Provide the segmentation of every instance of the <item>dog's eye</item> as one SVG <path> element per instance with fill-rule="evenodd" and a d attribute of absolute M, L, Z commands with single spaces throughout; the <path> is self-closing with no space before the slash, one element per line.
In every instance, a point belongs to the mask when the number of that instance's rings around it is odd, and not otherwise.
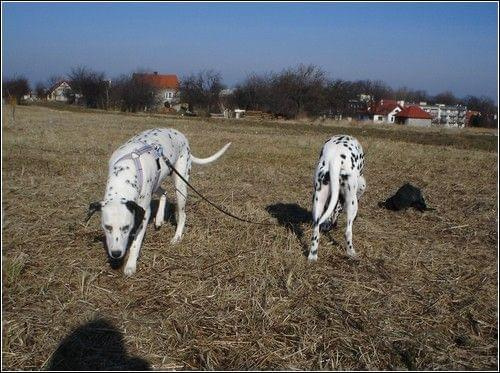
<path fill-rule="evenodd" d="M 104 227 L 107 231 L 111 232 L 112 230 L 112 226 L 108 225 L 104 225 Z"/>
<path fill-rule="evenodd" d="M 121 228 L 123 232 L 127 232 L 128 231 L 130 226 L 129 225 L 125 225 L 127 226 L 124 226 Z"/>

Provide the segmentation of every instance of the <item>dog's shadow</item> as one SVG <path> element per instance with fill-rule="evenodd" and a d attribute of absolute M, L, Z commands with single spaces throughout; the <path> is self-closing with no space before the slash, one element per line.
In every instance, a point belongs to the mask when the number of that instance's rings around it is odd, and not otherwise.
<path fill-rule="evenodd" d="M 171 223 L 172 225 L 176 226 L 177 224 L 175 216 L 175 203 L 170 202 L 167 198 L 167 200 L 165 205 L 164 216 L 164 221 L 167 222 L 167 221 Z M 155 199 L 151 201 L 150 205 L 151 213 L 150 218 L 148 222 L 148 225 L 154 222 L 159 206 L 159 199 Z"/>
<path fill-rule="evenodd" d="M 308 246 L 304 239 L 304 232 L 302 225 L 306 223 L 310 224 L 311 220 L 311 212 L 307 210 L 295 203 L 279 203 L 266 206 L 266 211 L 273 217 L 277 219 L 277 222 L 295 235 L 300 243 L 302 248 L 303 254 L 307 256 Z"/>
<path fill-rule="evenodd" d="M 312 212 L 302 207 L 295 203 L 278 203 L 266 206 L 266 211 L 273 217 L 277 219 L 278 223 L 293 233 L 297 238 L 302 248 L 303 255 L 307 256 L 309 252 L 309 247 L 307 238 L 304 238 L 304 233 L 303 224 L 311 224 Z M 335 228 L 336 228 L 336 223 L 330 227 L 328 231 L 322 230 L 322 234 L 325 234 L 334 245 L 338 244 L 329 232 Z"/>
<path fill-rule="evenodd" d="M 63 339 L 51 357 L 46 368 L 51 370 L 74 371 L 72 370 L 85 371 L 110 370 L 152 370 L 149 362 L 141 358 L 129 356 L 126 350 L 122 333 L 115 328 L 110 322 L 104 319 L 96 319 L 78 327 Z"/>

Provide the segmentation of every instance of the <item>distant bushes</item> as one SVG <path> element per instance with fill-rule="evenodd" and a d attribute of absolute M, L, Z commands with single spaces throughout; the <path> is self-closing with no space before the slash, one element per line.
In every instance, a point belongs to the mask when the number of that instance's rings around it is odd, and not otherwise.
<path fill-rule="evenodd" d="M 424 102 L 451 105 L 461 104 L 467 106 L 468 110 L 479 111 L 481 115 L 474 117 L 472 122 L 473 126 L 498 127 L 497 107 L 492 99 L 486 97 L 467 96 L 461 99 L 454 96 L 452 92 L 446 91 L 433 96 L 422 90 L 415 90 L 405 87 L 393 89 L 381 81 L 363 80 L 353 81 L 338 79 L 330 79 L 324 70 L 317 66 L 301 64 L 278 72 L 253 73 L 249 75 L 232 90 L 225 90 L 221 74 L 212 70 L 206 70 L 182 77 L 180 81 L 179 94 L 180 104 L 187 104 L 189 111 L 207 115 L 225 109 L 241 109 L 266 112 L 276 117 L 291 119 L 299 117 L 317 117 L 322 115 L 352 117 L 366 110 L 369 105 L 381 99 L 392 99 L 415 103 Z M 103 72 L 97 72 L 85 67 L 72 68 L 66 79 L 72 88 L 66 93 L 69 103 L 81 103 L 87 107 L 104 109 L 113 108 L 125 111 L 155 110 L 158 106 L 159 90 L 146 80 L 138 78 L 140 74 L 123 75 L 113 80 L 108 80 Z M 18 103 L 22 102 L 22 97 L 30 92 L 29 82 L 23 76 L 3 81 L 3 97 L 15 98 Z M 35 87 L 35 92 L 39 98 L 45 98 L 50 87 L 65 78 L 55 76 L 50 78 L 47 85 L 40 83 Z"/>
<path fill-rule="evenodd" d="M 133 75 L 123 75 L 113 82 L 111 90 L 111 105 L 116 108 L 122 111 L 135 112 L 143 110 L 152 110 L 158 103 L 157 99 L 158 93 L 158 89 L 148 82 Z"/>
<path fill-rule="evenodd" d="M 2 89 L 2 97 L 9 99 L 14 99 L 18 105 L 21 103 L 23 96 L 29 94 L 30 88 L 28 80 L 24 76 L 21 76 L 10 79 L 3 80 Z"/>
<path fill-rule="evenodd" d="M 179 89 L 180 97 L 180 101 L 188 104 L 189 111 L 197 110 L 203 112 L 206 116 L 211 112 L 220 112 L 220 92 L 225 88 L 222 82 L 221 74 L 211 70 L 206 70 L 196 74 L 192 74 L 181 79 Z"/>

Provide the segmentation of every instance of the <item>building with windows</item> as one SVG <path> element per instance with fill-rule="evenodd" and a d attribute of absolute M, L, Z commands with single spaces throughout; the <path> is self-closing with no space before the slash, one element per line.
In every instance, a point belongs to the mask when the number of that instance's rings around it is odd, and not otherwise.
<path fill-rule="evenodd" d="M 172 75 L 158 74 L 158 72 L 153 72 L 152 74 L 144 73 L 134 73 L 133 76 L 134 79 L 139 79 L 145 82 L 150 84 L 158 89 L 158 101 L 160 102 L 160 106 L 165 107 L 171 107 L 178 102 L 179 81 L 176 75 Z"/>
<path fill-rule="evenodd" d="M 375 104 L 369 107 L 367 111 L 370 119 L 375 123 L 386 123 L 391 124 L 395 123 L 395 115 L 402 111 L 405 103 L 401 101 L 383 99 Z"/>
<path fill-rule="evenodd" d="M 449 105 L 439 104 L 429 105 L 422 101 L 419 105 L 420 108 L 431 115 L 432 119 L 432 124 L 437 126 L 450 127 L 462 128 L 466 126 L 467 120 L 467 107 L 460 105 Z"/>

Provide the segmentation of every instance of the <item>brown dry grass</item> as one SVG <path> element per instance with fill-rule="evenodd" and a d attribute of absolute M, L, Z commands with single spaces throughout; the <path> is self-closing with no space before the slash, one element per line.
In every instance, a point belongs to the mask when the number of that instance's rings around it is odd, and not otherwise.
<path fill-rule="evenodd" d="M 378 129 L 360 126 L 327 128 L 302 124 L 257 123 L 249 121 L 200 120 L 57 111 L 38 107 L 17 107 L 16 121 L 3 128 L 3 342 L 3 369 L 38 369 L 51 366 L 51 358 L 62 341 L 95 344 L 92 332 L 84 338 L 69 333 L 95 319 L 105 319 L 124 345 L 123 354 L 139 357 L 156 369 L 497 369 L 497 275 L 497 176 L 497 137 L 472 133 Z M 274 227 L 245 225 L 218 213 L 190 192 L 187 210 L 187 228 L 181 245 L 169 245 L 175 227 L 167 222 L 158 232 L 149 226 L 135 277 L 128 279 L 108 265 L 102 245 L 98 217 L 85 227 L 82 223 L 89 202 L 101 198 L 106 178 L 106 161 L 113 150 L 131 135 L 153 126 L 174 127 L 186 134 L 196 156 L 208 156 L 229 140 L 234 143 L 222 159 L 209 166 L 194 166 L 191 181 L 211 199 L 245 218 L 282 223 Z M 367 153 L 365 176 L 368 185 L 354 229 L 354 243 L 361 260 L 347 260 L 343 246 L 343 221 L 330 235 L 321 237 L 318 263 L 309 266 L 303 253 L 311 231 L 307 218 L 310 207 L 313 168 L 321 146 L 327 137 L 340 132 L 352 133 L 361 141 Z M 437 211 L 393 213 L 376 206 L 407 180 L 422 188 L 427 202 Z"/>

